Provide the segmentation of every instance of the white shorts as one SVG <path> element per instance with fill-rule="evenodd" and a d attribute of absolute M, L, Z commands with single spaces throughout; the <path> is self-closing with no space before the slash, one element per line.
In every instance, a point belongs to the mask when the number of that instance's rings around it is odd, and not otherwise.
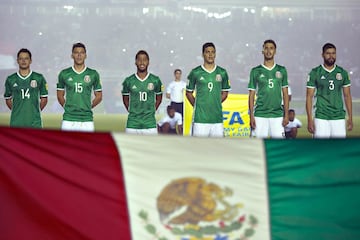
<path fill-rule="evenodd" d="M 346 123 L 345 119 L 333 120 L 327 120 L 314 118 L 315 131 L 313 137 L 316 138 L 345 138 L 346 136 Z"/>
<path fill-rule="evenodd" d="M 131 134 L 146 135 L 157 135 L 158 133 L 158 132 L 157 128 L 141 129 L 126 128 L 125 131 L 125 133 Z"/>
<path fill-rule="evenodd" d="M 258 138 L 267 138 L 269 137 L 274 138 L 283 138 L 285 137 L 284 128 L 282 125 L 283 117 L 271 118 L 255 117 L 256 128 L 251 131 L 255 132 L 252 134 Z"/>
<path fill-rule="evenodd" d="M 224 130 L 223 123 L 208 124 L 206 123 L 194 123 L 192 129 L 192 135 L 198 137 L 224 137 Z"/>
<path fill-rule="evenodd" d="M 94 125 L 94 121 L 84 122 L 71 121 L 63 120 L 62 123 L 61 129 L 65 131 L 77 131 L 94 132 L 95 130 Z"/>

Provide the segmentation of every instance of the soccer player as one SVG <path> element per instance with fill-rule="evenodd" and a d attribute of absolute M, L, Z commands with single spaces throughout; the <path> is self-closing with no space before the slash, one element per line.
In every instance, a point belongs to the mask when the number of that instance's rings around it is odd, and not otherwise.
<path fill-rule="evenodd" d="M 223 137 L 224 133 L 222 109 L 222 103 L 227 98 L 228 93 L 231 89 L 227 72 L 224 68 L 217 66 L 215 62 L 216 52 L 215 46 L 212 42 L 208 42 L 202 45 L 202 53 L 204 61 L 203 65 L 198 66 L 191 71 L 188 76 L 188 80 L 186 88 L 186 97 L 194 108 L 194 113 L 192 133 L 193 136 L 206 137 Z M 196 97 L 193 95 L 196 89 Z"/>
<path fill-rule="evenodd" d="M 124 105 L 128 112 L 129 112 L 125 131 L 127 133 L 135 134 L 156 135 L 158 134 L 155 113 L 162 101 L 162 97 L 163 85 L 159 77 L 148 72 L 149 60 L 149 56 L 147 52 L 143 50 L 137 52 L 135 59 L 135 64 L 137 67 L 137 72 L 127 77 L 122 83 L 123 87 L 122 92 Z"/>
<path fill-rule="evenodd" d="M 251 69 L 250 78 L 248 85 L 249 95 L 249 105 L 250 123 L 252 130 L 257 138 L 268 138 L 269 136 L 272 138 L 284 138 L 284 127 L 289 123 L 288 116 L 289 103 L 288 96 L 288 86 L 287 71 L 285 67 L 275 63 L 274 57 L 276 53 L 276 42 L 270 39 L 264 41 L 262 53 L 264 56 L 264 63 Z M 255 95 L 257 96 L 255 105 Z M 283 108 L 282 105 L 282 99 L 283 101 Z"/>
<path fill-rule="evenodd" d="M 5 91 L 4 96 L 6 104 L 11 111 L 10 124 L 11 127 L 21 127 L 42 128 L 42 121 L 40 112 L 44 109 L 48 101 L 48 93 L 47 82 L 41 73 L 33 72 L 30 68 L 32 61 L 32 54 L 28 49 L 22 48 L 17 52 L 17 62 L 19 66 L 19 71 L 9 76 L 8 76 L 5 82 Z"/>
<path fill-rule="evenodd" d="M 59 73 L 57 87 L 57 98 L 60 105 L 64 107 L 63 119 L 61 128 L 62 130 L 85 131 L 89 131 L 91 132 L 95 130 L 93 119 L 93 113 L 92 109 L 100 103 L 102 99 L 102 87 L 99 74 L 96 70 L 86 67 L 85 60 L 87 56 L 86 51 L 86 46 L 82 43 L 75 43 L 72 48 L 72 52 L 71 56 L 74 62 L 72 67 L 66 68 Z M 92 90 L 95 96 L 92 100 Z"/>
<path fill-rule="evenodd" d="M 309 132 L 312 133 L 314 138 L 346 138 L 346 127 L 350 132 L 353 128 L 352 111 L 352 98 L 350 88 L 351 85 L 348 73 L 341 67 L 336 65 L 336 48 L 334 44 L 330 43 L 326 43 L 322 49 L 323 64 L 312 69 L 308 76 L 307 84 L 306 97 L 307 127 Z M 316 97 L 315 110 L 315 118 L 313 118 L 313 100 L 314 96 Z M 345 120 L 346 113 L 343 107 L 343 96 L 348 117 L 347 124 Z"/>
<path fill-rule="evenodd" d="M 168 86 L 166 92 L 166 98 L 170 99 L 170 105 L 174 108 L 176 112 L 180 113 L 183 118 L 183 97 L 184 91 L 186 88 L 186 82 L 181 80 L 182 71 L 179 69 L 175 69 L 174 73 L 175 79 Z"/>

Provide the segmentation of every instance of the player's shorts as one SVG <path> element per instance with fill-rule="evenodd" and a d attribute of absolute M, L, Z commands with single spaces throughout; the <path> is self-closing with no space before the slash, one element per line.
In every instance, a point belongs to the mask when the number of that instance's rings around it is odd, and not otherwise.
<path fill-rule="evenodd" d="M 125 131 L 125 133 L 131 134 L 146 135 L 157 135 L 158 133 L 158 132 L 157 128 L 142 129 L 126 128 Z"/>
<path fill-rule="evenodd" d="M 252 130 L 255 134 L 252 134 L 258 138 L 269 138 L 267 137 L 276 138 L 284 138 L 285 134 L 284 133 L 284 128 L 282 125 L 283 117 L 272 118 L 256 117 L 255 118 L 256 128 Z"/>
<path fill-rule="evenodd" d="M 192 129 L 192 136 L 201 137 L 224 137 L 224 130 L 223 123 L 208 124 L 206 123 L 194 123 Z"/>
<path fill-rule="evenodd" d="M 313 137 L 316 138 L 345 138 L 346 136 L 346 123 L 345 119 L 333 120 L 327 120 L 314 118 L 315 131 Z"/>
<path fill-rule="evenodd" d="M 62 122 L 61 129 L 65 131 L 78 131 L 93 132 L 95 131 L 94 124 L 94 122 L 93 121 L 83 122 L 71 121 L 63 120 Z"/>

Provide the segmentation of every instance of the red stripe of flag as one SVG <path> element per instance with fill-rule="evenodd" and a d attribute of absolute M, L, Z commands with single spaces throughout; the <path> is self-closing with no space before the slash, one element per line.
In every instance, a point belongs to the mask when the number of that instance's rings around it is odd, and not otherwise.
<path fill-rule="evenodd" d="M 106 133 L 96 133 L 64 132 L 53 130 L 19 129 L 0 127 L 0 238 L 7 240 L 30 239 L 97 239 L 105 240 L 120 239 L 124 240 L 131 239 L 129 219 L 127 207 L 124 181 L 117 148 L 110 134 Z"/>

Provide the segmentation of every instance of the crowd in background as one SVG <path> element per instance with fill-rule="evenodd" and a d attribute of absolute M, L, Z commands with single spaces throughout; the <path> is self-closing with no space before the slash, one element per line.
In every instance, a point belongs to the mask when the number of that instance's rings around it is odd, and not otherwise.
<path fill-rule="evenodd" d="M 49 86 L 49 105 L 45 111 L 50 112 L 61 110 L 56 104 L 56 86 L 57 76 L 60 70 L 71 63 L 71 44 L 80 41 L 87 45 L 88 53 L 87 66 L 96 68 L 101 76 L 103 87 L 103 113 L 125 113 L 121 97 L 121 84 L 125 76 L 136 71 L 134 55 L 141 48 L 149 52 L 150 58 L 149 70 L 160 77 L 166 87 L 173 79 L 173 72 L 175 68 L 183 69 L 183 79 L 190 72 L 191 68 L 202 63 L 201 46 L 206 41 L 213 41 L 217 47 L 217 64 L 225 67 L 228 71 L 232 87 L 231 93 L 248 93 L 247 86 L 250 69 L 262 62 L 261 46 L 264 40 L 270 38 L 278 42 L 277 63 L 287 67 L 293 100 L 305 98 L 306 78 L 312 67 L 322 63 L 321 46 L 326 42 L 333 42 L 337 47 L 337 64 L 346 68 L 351 74 L 353 98 L 360 98 L 360 63 L 358 43 L 360 36 L 360 19 L 357 9 L 346 9 L 347 13 L 339 17 L 339 9 L 329 9 L 325 11 L 313 11 L 306 9 L 292 10 L 293 15 L 287 12 L 268 15 L 257 13 L 246 13 L 241 9 L 233 9 L 230 16 L 222 19 L 211 18 L 202 13 L 187 11 L 180 8 L 151 8 L 146 11 L 141 7 L 117 7 L 117 11 L 109 9 L 82 6 L 80 10 L 66 10 L 52 6 L 36 7 L 15 5 L 12 9 L 10 5 L 3 8 L 0 18 L 0 55 L 14 55 L 22 47 L 29 48 L 33 54 L 32 69 L 44 74 Z M 2 96 L 6 76 L 16 70 L 16 62 L 13 69 L 0 69 L 1 84 L 0 91 Z M 0 111 L 6 111 L 5 104 L 1 102 Z M 298 113 L 303 113 L 303 108 Z"/>

